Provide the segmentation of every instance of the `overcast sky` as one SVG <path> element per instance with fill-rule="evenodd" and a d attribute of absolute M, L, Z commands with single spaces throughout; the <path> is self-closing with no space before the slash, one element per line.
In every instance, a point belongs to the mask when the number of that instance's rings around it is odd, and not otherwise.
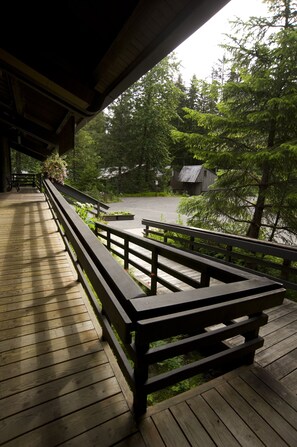
<path fill-rule="evenodd" d="M 240 17 L 246 19 L 251 16 L 264 15 L 267 10 L 266 5 L 262 3 L 262 0 L 232 0 L 223 8 L 195 33 L 191 36 L 178 47 L 174 51 L 182 64 L 181 70 L 184 81 L 187 85 L 194 74 L 199 78 L 204 79 L 210 76 L 212 67 L 223 54 L 223 50 L 217 45 L 223 42 L 224 38 L 223 33 L 229 33 L 230 29 L 230 25 L 228 21 L 236 17 Z"/>

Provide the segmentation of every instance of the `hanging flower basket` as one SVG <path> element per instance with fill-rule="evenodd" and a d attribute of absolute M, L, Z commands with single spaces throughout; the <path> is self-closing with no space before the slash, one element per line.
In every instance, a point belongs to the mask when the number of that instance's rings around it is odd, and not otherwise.
<path fill-rule="evenodd" d="M 42 166 L 42 172 L 46 178 L 48 178 L 53 181 L 64 185 L 64 181 L 67 176 L 67 162 L 56 153 L 54 153 L 48 157 L 44 162 Z"/>

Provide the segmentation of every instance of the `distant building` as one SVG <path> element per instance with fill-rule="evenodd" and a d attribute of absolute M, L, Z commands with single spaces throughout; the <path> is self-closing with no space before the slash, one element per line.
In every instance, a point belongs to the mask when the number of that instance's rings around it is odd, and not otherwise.
<path fill-rule="evenodd" d="M 192 166 L 184 166 L 179 173 L 177 172 L 174 173 L 171 184 L 173 191 L 178 192 L 185 192 L 191 195 L 198 195 L 202 193 L 207 191 L 210 185 L 216 180 L 217 176 L 211 171 L 203 167 L 203 165 L 194 165 Z"/>

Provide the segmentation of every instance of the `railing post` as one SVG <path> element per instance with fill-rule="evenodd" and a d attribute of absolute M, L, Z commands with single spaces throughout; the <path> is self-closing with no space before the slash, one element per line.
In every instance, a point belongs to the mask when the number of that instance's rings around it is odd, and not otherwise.
<path fill-rule="evenodd" d="M 201 287 L 209 287 L 210 283 L 210 278 L 209 274 L 205 271 L 203 272 L 201 272 L 201 276 L 200 281 Z"/>
<path fill-rule="evenodd" d="M 134 365 L 134 381 L 135 385 L 133 405 L 134 412 L 136 416 L 140 416 L 146 412 L 147 406 L 147 393 L 145 392 L 144 385 L 148 378 L 148 366 L 146 361 L 145 356 L 149 348 L 149 343 L 141 343 L 138 335 L 136 331 L 135 341 L 135 345 L 136 359 Z"/>
<path fill-rule="evenodd" d="M 126 234 L 124 237 L 124 269 L 127 270 L 128 270 L 129 266 L 129 242 L 128 237 Z"/>
<path fill-rule="evenodd" d="M 106 235 L 106 246 L 109 251 L 111 247 L 111 241 L 110 232 L 107 228 L 106 230 L 107 234 Z"/>
<path fill-rule="evenodd" d="M 42 181 L 43 183 L 43 178 L 42 173 L 39 173 L 38 175 L 39 189 L 42 194 L 43 190 L 43 185 Z"/>
<path fill-rule="evenodd" d="M 163 230 L 163 242 L 167 244 L 168 239 L 167 232 L 166 230 Z"/>
<path fill-rule="evenodd" d="M 227 245 L 226 249 L 227 251 L 225 258 L 227 262 L 232 262 L 232 257 L 231 252 L 232 254 L 232 248 L 234 248 L 230 245 Z"/>
<path fill-rule="evenodd" d="M 148 237 L 149 231 L 149 227 L 150 226 L 146 225 L 144 231 L 144 236 L 147 237 Z"/>
<path fill-rule="evenodd" d="M 251 331 L 244 334 L 245 343 L 246 342 L 250 341 L 258 337 L 259 333 L 259 325 L 258 327 Z M 245 355 L 244 360 L 243 358 L 245 364 L 252 364 L 254 361 L 255 354 L 255 350 L 249 353 L 250 354 Z M 262 313 L 261 311 L 260 313 L 254 314 L 248 316 L 249 319 L 256 317 L 260 317 Z"/>
<path fill-rule="evenodd" d="M 189 245 L 189 249 L 193 251 L 194 251 L 195 248 L 194 247 L 195 240 L 194 236 L 190 236 Z"/>
<path fill-rule="evenodd" d="M 291 265 L 291 261 L 287 259 L 283 259 L 282 267 L 281 272 L 281 278 L 288 280 L 289 276 L 289 274 L 288 269 L 289 269 Z"/>
<path fill-rule="evenodd" d="M 156 247 L 154 247 L 152 248 L 152 252 L 151 263 L 152 261 L 151 268 L 151 279 L 150 294 L 152 295 L 156 295 L 157 293 L 157 284 L 158 264 L 158 252 Z"/>
<path fill-rule="evenodd" d="M 97 205 L 97 216 L 96 216 L 99 220 L 100 212 L 100 203 L 98 200 Z"/>

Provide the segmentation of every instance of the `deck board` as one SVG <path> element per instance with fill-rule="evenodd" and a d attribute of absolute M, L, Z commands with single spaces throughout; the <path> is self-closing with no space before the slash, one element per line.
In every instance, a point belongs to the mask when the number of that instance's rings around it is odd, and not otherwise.
<path fill-rule="evenodd" d="M 122 389 L 122 379 L 107 345 L 100 340 L 101 333 L 76 277 L 48 206 L 42 194 L 13 193 L 0 195 L 0 389 L 0 444 L 9 447 L 72 446 L 91 445 L 127 447 L 201 446 L 205 447 L 260 446 L 267 445 L 297 447 L 297 368 L 297 304 L 286 300 L 283 305 L 268 311 L 270 321 L 260 330 L 265 339 L 264 346 L 257 352 L 254 366 L 245 366 L 217 378 L 187 392 L 149 408 L 145 416 L 136 423 L 130 410 L 130 400 L 126 401 L 127 391 Z"/>
<path fill-rule="evenodd" d="M 117 443 L 129 438 L 133 444 L 145 445 L 119 384 L 100 338 L 101 332 L 90 314 L 89 309 L 48 205 L 43 195 L 37 194 L 5 194 L 0 197 L 0 346 L 1 353 L 0 380 L 0 444 L 11 446 L 52 446 L 60 444 L 79 445 L 84 441 L 87 446 L 99 435 L 104 445 L 109 445 L 109 437 Z"/>

